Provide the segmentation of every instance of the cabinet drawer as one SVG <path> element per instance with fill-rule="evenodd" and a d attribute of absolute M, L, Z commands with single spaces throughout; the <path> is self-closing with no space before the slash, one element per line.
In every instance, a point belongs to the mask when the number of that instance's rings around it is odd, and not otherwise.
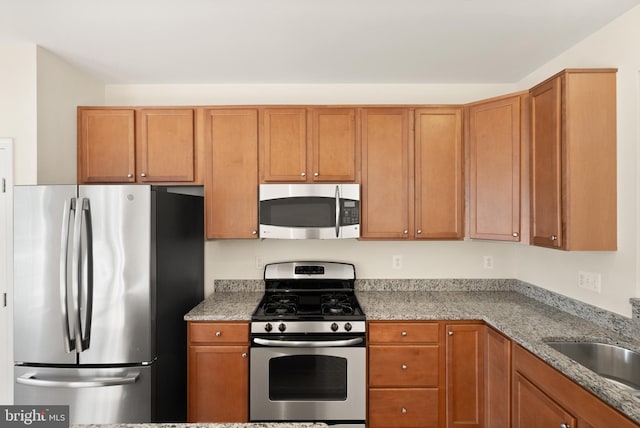
<path fill-rule="evenodd" d="M 404 322 L 382 323 L 371 322 L 368 326 L 369 336 L 369 343 L 438 343 L 439 339 L 439 323 L 408 323 Z"/>
<path fill-rule="evenodd" d="M 438 387 L 439 346 L 369 346 L 369 378 L 370 386 L 380 387 L 429 386 Z"/>
<path fill-rule="evenodd" d="M 189 337 L 190 343 L 240 343 L 245 344 L 249 342 L 249 324 L 241 322 L 236 323 L 230 322 L 189 322 Z"/>
<path fill-rule="evenodd" d="M 438 390 L 425 388 L 381 389 L 374 388 L 369 390 L 369 417 L 367 426 L 371 428 L 408 427 L 419 427 L 423 428 L 438 427 Z"/>

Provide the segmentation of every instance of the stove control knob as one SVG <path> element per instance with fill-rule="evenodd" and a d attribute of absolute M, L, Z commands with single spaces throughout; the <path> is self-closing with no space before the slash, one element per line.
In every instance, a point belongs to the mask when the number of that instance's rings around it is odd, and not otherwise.
<path fill-rule="evenodd" d="M 344 324 L 344 329 L 348 332 L 352 330 L 352 326 L 351 323 L 348 322 Z"/>
<path fill-rule="evenodd" d="M 270 323 L 266 323 L 264 327 L 265 331 L 267 332 L 271 332 L 273 328 L 272 324 Z"/>
<path fill-rule="evenodd" d="M 331 330 L 335 332 L 335 330 L 336 332 L 339 328 L 338 324 L 334 322 L 333 324 L 332 322 L 330 329 L 331 327 Z"/>
<path fill-rule="evenodd" d="M 284 332 L 286 329 L 286 325 L 284 323 L 280 323 L 278 327 L 278 328 L 280 332 Z"/>

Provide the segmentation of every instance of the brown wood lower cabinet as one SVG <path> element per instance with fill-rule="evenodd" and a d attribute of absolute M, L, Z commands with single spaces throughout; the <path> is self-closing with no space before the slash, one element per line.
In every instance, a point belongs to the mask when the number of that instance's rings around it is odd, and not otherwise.
<path fill-rule="evenodd" d="M 249 324 L 245 322 L 188 322 L 188 422 L 248 422 L 249 370 Z"/>
<path fill-rule="evenodd" d="M 515 345 L 513 349 L 513 382 L 512 405 L 513 409 L 512 424 L 513 428 L 560 427 L 581 428 L 631 428 L 640 426 L 617 411 L 543 361 L 520 346 Z"/>
<path fill-rule="evenodd" d="M 439 427 L 439 418 L 438 411 L 439 393 L 438 388 L 370 388 L 369 393 L 369 418 L 367 426 L 371 428 L 376 427 Z"/>
<path fill-rule="evenodd" d="M 511 400 L 511 341 L 507 338 L 490 327 L 486 325 L 485 344 L 484 366 L 485 410 L 485 425 L 487 428 L 494 427 L 509 427 L 511 418 L 510 404 Z"/>

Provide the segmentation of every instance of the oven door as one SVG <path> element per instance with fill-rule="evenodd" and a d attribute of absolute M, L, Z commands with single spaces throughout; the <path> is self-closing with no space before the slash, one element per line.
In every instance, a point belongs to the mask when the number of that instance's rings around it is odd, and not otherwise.
<path fill-rule="evenodd" d="M 353 423 L 364 423 L 366 412 L 366 350 L 365 346 L 349 347 L 312 347 L 256 346 L 252 345 L 250 359 L 250 421 L 315 421 Z"/>

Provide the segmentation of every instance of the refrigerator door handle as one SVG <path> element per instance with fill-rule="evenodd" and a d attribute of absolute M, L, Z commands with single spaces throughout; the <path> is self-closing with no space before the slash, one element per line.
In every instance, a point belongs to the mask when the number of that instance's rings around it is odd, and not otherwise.
<path fill-rule="evenodd" d="M 81 299 L 79 303 L 81 309 L 78 314 L 80 320 L 79 329 L 81 344 L 80 352 L 88 349 L 90 345 L 92 311 L 93 293 L 93 240 L 90 202 L 89 198 L 84 198 L 82 204 L 82 216 L 85 220 L 85 227 L 82 229 L 85 233 L 85 241 L 86 245 L 82 246 L 82 251 L 80 255 L 82 261 L 81 265 L 84 272 L 86 268 L 86 277 L 82 276 L 80 295 Z M 84 306 L 84 322 L 82 322 L 82 309 Z"/>
<path fill-rule="evenodd" d="M 65 350 L 69 353 L 75 349 L 75 342 L 72 337 L 72 334 L 75 329 L 72 322 L 72 318 L 69 317 L 68 296 L 69 281 L 68 280 L 68 267 L 69 235 L 70 230 L 69 225 L 71 218 L 71 212 L 73 211 L 75 217 L 76 201 L 75 197 L 64 202 L 63 213 L 61 236 L 60 254 L 59 261 L 59 283 L 60 291 L 59 295 L 60 299 L 62 320 L 62 328 Z"/>
<path fill-rule="evenodd" d="M 55 379 L 39 378 L 33 373 L 28 373 L 16 378 L 17 383 L 30 386 L 43 387 L 66 388 L 85 388 L 100 387 L 124 385 L 136 383 L 141 373 L 137 372 L 129 372 L 124 376 L 110 377 L 80 378 L 76 380 L 65 380 Z"/>

